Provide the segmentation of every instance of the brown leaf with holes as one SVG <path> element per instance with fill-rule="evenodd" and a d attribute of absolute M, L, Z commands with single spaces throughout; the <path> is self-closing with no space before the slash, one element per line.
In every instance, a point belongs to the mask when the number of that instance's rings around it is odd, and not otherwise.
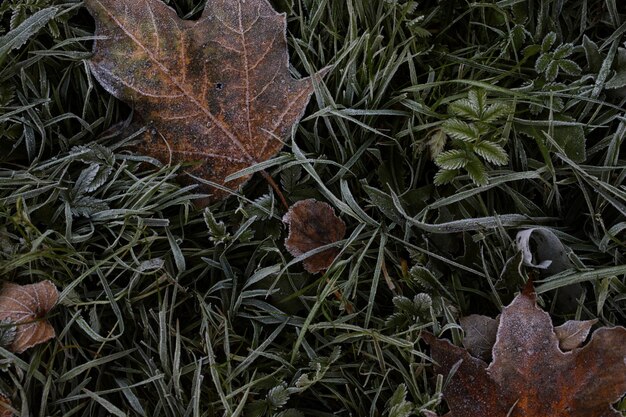
<path fill-rule="evenodd" d="M 10 323 L 15 326 L 15 336 L 9 348 L 12 352 L 21 353 L 33 346 L 47 341 L 55 336 L 55 331 L 51 324 L 45 320 L 45 316 L 58 301 L 58 291 L 53 283 L 48 280 L 28 285 L 20 285 L 12 283 L 5 283 L 0 291 L 0 320 L 4 323 Z"/>
<path fill-rule="evenodd" d="M 106 90 L 116 97 L 133 105 L 141 117 L 152 127 L 139 146 L 139 150 L 166 163 L 197 162 L 189 173 L 234 190 L 244 183 L 249 176 L 226 182 L 228 176 L 240 170 L 270 159 L 281 149 L 293 126 L 302 116 L 313 90 L 311 78 L 296 80 L 289 74 L 285 14 L 276 13 L 267 0 L 208 0 L 201 18 L 196 21 L 183 20 L 161 0 L 86 0 L 85 4 L 96 21 L 96 36 L 105 38 L 94 41 L 94 55 L 90 61 L 91 71 Z M 212 192 L 213 199 L 224 198 L 229 192 L 202 185 L 203 191 Z"/>
<path fill-rule="evenodd" d="M 312 199 L 299 201 L 290 207 L 282 219 L 289 227 L 289 233 L 284 245 L 293 257 L 297 257 L 322 246 L 336 242 L 344 238 L 346 228 L 345 224 L 340 218 L 336 216 L 333 209 L 329 204 Z M 327 269 L 332 263 L 339 252 L 339 248 L 329 248 L 306 258 L 303 263 L 306 270 L 311 273 L 316 273 Z"/>
<path fill-rule="evenodd" d="M 532 285 L 527 285 L 509 306 L 505 307 L 500 317 L 496 342 L 493 348 L 493 361 L 489 364 L 472 356 L 463 349 L 425 332 L 424 338 L 431 348 L 431 355 L 436 364 L 435 371 L 447 375 L 456 368 L 442 392 L 450 410 L 448 417 L 622 417 L 612 406 L 626 391 L 626 329 L 622 327 L 602 328 L 595 331 L 587 344 L 567 352 L 561 350 L 549 315 L 538 307 Z"/>

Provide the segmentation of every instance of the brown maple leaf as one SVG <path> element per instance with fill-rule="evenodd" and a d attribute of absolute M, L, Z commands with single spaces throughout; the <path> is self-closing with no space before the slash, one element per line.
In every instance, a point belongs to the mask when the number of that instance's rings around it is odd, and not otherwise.
<path fill-rule="evenodd" d="M 345 223 L 335 215 L 334 210 L 329 204 L 312 199 L 299 201 L 290 207 L 282 219 L 289 227 L 289 234 L 284 244 L 291 255 L 297 257 L 325 245 L 339 241 L 344 237 L 346 229 Z M 339 252 L 339 248 L 330 248 L 306 258 L 303 263 L 306 270 L 311 273 L 316 273 L 327 269 L 332 263 Z"/>
<path fill-rule="evenodd" d="M 622 417 L 610 404 L 617 402 L 626 391 L 626 329 L 622 327 L 600 328 L 594 332 L 590 341 L 584 346 L 565 353 L 559 347 L 559 342 L 548 314 L 537 307 L 534 289 L 530 283 L 501 314 L 491 365 L 471 356 L 467 351 L 425 332 L 424 338 L 431 347 L 431 355 L 436 364 L 436 372 L 447 374 L 454 368 L 458 367 L 443 390 L 444 397 L 450 409 L 446 417 Z"/>
<path fill-rule="evenodd" d="M 226 184 L 226 177 L 242 169 L 267 160 L 275 155 L 283 146 L 283 141 L 302 116 L 313 90 L 311 79 L 294 80 L 289 74 L 285 15 L 275 12 L 267 0 L 209 0 L 200 19 L 196 21 L 182 20 L 160 0 L 86 0 L 85 4 L 96 21 L 96 35 L 101 37 L 94 42 L 94 55 L 90 62 L 92 72 L 106 90 L 116 97 L 133 105 L 142 118 L 152 126 L 151 134 L 145 134 L 139 150 L 166 163 L 200 161 L 190 172 L 200 177 L 235 190 L 250 177 L 241 177 Z M 223 198 L 229 194 L 225 191 L 204 186 L 202 190 L 213 192 L 213 198 Z"/>
<path fill-rule="evenodd" d="M 15 326 L 15 335 L 9 348 L 14 352 L 21 353 L 31 347 L 55 337 L 55 329 L 43 318 L 56 303 L 58 299 L 58 291 L 53 283 L 48 280 L 28 285 L 20 285 L 12 283 L 5 283 L 0 291 L 0 320 L 4 325 L 10 324 Z"/>

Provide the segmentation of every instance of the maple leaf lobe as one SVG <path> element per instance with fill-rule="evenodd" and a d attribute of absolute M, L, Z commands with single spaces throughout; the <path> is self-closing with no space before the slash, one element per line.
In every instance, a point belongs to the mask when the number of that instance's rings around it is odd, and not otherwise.
<path fill-rule="evenodd" d="M 90 62 L 92 72 L 107 91 L 122 100 L 133 104 L 141 118 L 153 125 L 157 134 L 145 136 L 139 150 L 166 163 L 202 161 L 189 172 L 234 190 L 249 178 L 243 177 L 225 184 L 226 177 L 240 170 L 273 157 L 283 146 L 283 140 L 301 117 L 313 91 L 311 78 L 296 80 L 289 75 L 285 15 L 275 12 L 267 0 L 209 0 L 201 17 L 196 22 L 179 19 L 174 10 L 159 0 L 86 0 L 85 4 L 96 21 L 96 35 L 105 37 L 94 42 L 94 55 Z M 204 191 L 212 191 L 214 198 L 224 197 L 228 193 L 205 187 Z"/>
<path fill-rule="evenodd" d="M 431 355 L 437 364 L 436 371 L 446 374 L 462 360 L 457 370 L 444 390 L 444 396 L 451 411 L 447 417 L 546 417 L 618 417 L 622 416 L 611 405 L 620 399 L 626 390 L 626 329 L 622 327 L 602 328 L 593 333 L 591 340 L 584 346 L 565 353 L 559 349 L 559 341 L 553 329 L 549 315 L 537 307 L 534 293 L 527 288 L 502 312 L 493 353 L 493 360 L 489 366 L 481 360 L 473 357 L 465 350 L 455 346 L 445 340 L 440 340 L 429 334 L 425 334 L 424 339 L 431 347 Z"/>

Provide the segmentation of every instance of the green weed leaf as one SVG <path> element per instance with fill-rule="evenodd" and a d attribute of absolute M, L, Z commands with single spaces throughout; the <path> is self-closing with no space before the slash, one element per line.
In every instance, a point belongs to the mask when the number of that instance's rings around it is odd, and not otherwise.
<path fill-rule="evenodd" d="M 451 118 L 453 119 L 448 119 L 443 122 L 441 128 L 446 134 L 455 139 L 458 139 L 463 141 L 472 142 L 478 140 L 481 134 L 475 124 L 470 124 L 455 118 Z"/>
<path fill-rule="evenodd" d="M 448 170 L 453 170 L 465 167 L 469 161 L 467 154 L 467 152 L 460 150 L 454 149 L 442 153 L 435 159 L 435 163 L 441 168 Z"/>
<path fill-rule="evenodd" d="M 487 161 L 496 165 L 506 165 L 508 162 L 508 156 L 504 148 L 496 143 L 488 141 L 483 141 L 476 143 L 473 147 L 474 152 L 479 155 Z"/>

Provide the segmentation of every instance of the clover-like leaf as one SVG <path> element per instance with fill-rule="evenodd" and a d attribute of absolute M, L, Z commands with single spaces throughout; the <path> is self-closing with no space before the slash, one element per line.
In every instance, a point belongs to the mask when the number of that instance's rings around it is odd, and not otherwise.
<path fill-rule="evenodd" d="M 621 413 L 611 407 L 626 391 L 626 327 L 603 328 L 596 330 L 587 344 L 567 352 L 561 350 L 549 315 L 538 307 L 532 284 L 528 284 L 521 293 L 502 312 L 493 351 L 493 361 L 488 365 L 482 360 L 471 356 L 469 352 L 425 332 L 424 338 L 431 347 L 431 355 L 436 364 L 435 371 L 447 375 L 452 369 L 456 370 L 442 391 L 450 409 L 446 417 L 543 417 L 547 416 L 570 417 L 621 417 Z"/>
<path fill-rule="evenodd" d="M 21 353 L 33 346 L 47 341 L 55 336 L 55 331 L 51 324 L 45 320 L 45 316 L 58 301 L 58 290 L 52 282 L 48 280 L 28 285 L 20 285 L 12 283 L 5 283 L 0 291 L 0 321 L 11 324 L 15 326 L 15 336 L 9 348 L 14 352 Z"/>
<path fill-rule="evenodd" d="M 296 257 L 325 245 L 339 241 L 344 237 L 346 229 L 345 223 L 335 215 L 334 210 L 329 204 L 312 199 L 299 201 L 290 207 L 282 219 L 289 227 L 289 233 L 285 243 L 287 250 Z M 332 263 L 340 250 L 336 248 L 329 248 L 320 252 L 307 257 L 304 261 L 304 268 L 311 273 L 316 273 L 327 269 Z"/>
<path fill-rule="evenodd" d="M 90 62 L 92 72 L 106 90 L 118 98 L 132 104 L 143 119 L 152 127 L 149 134 L 144 135 L 139 150 L 166 163 L 199 162 L 189 173 L 235 190 L 248 179 L 249 175 L 225 182 L 231 174 L 271 158 L 283 147 L 283 142 L 302 115 L 313 91 L 311 79 L 294 80 L 289 73 L 285 15 L 275 12 L 267 0 L 209 0 L 199 21 L 181 20 L 174 10 L 160 0 L 86 0 L 85 4 L 96 21 L 95 53 Z M 226 197 L 228 192 L 203 185 L 203 191 L 212 192 L 213 199 Z"/>

